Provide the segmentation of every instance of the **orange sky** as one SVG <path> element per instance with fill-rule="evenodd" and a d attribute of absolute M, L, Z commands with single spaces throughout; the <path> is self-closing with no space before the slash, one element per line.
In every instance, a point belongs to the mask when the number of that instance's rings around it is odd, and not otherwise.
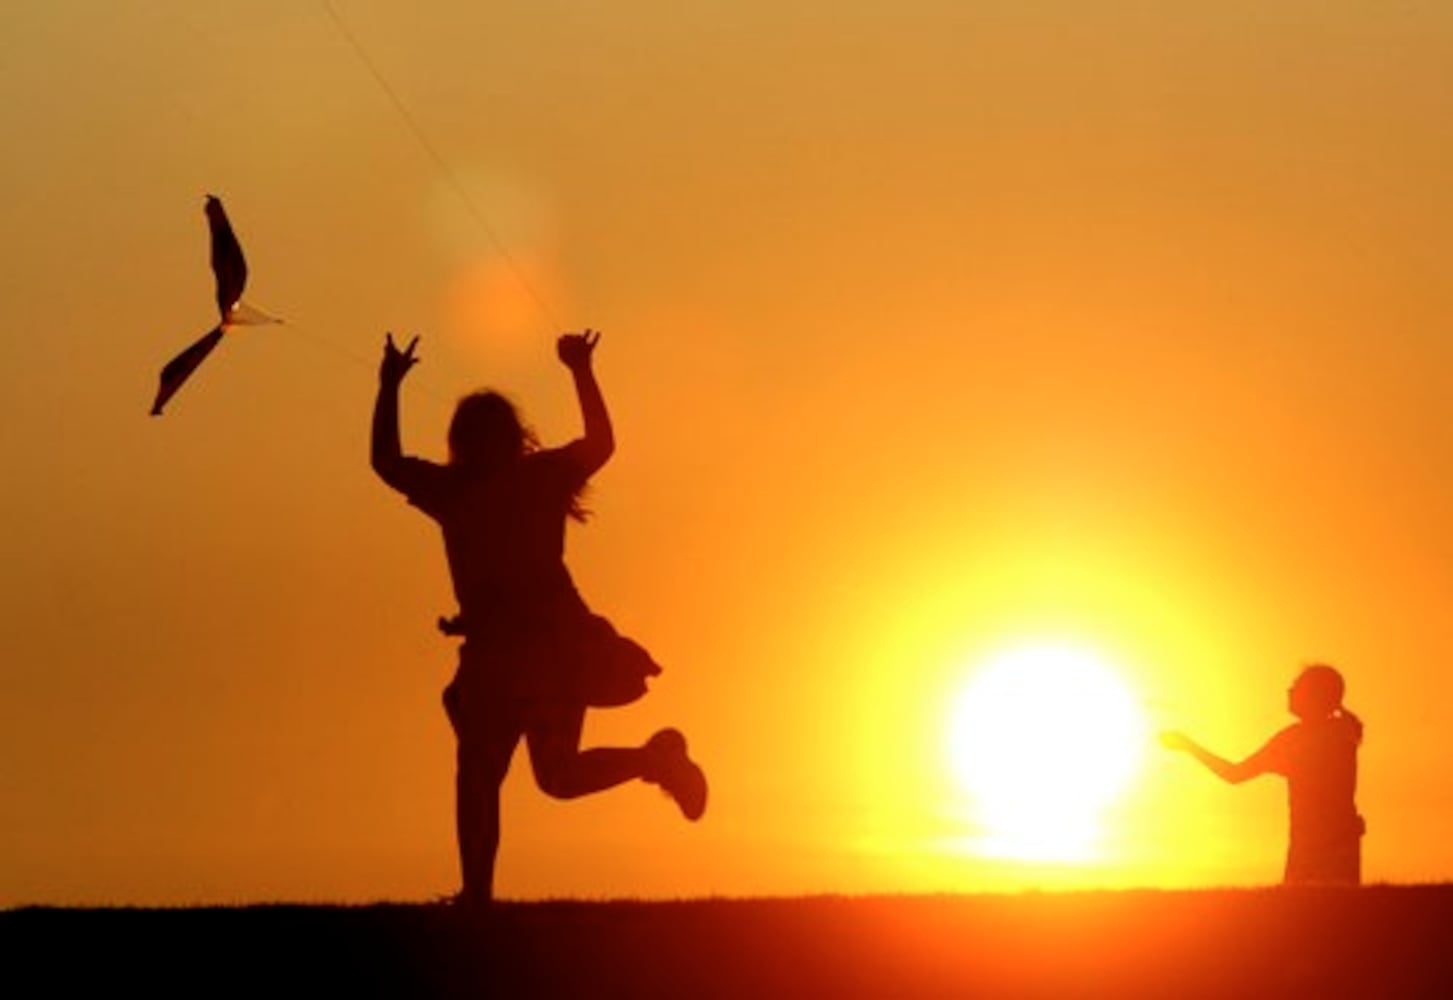
<path fill-rule="evenodd" d="M 1434 4 L 1317 3 L 1180 5 L 989 2 L 666 4 L 429 3 L 421 14 L 372 0 L 334 2 L 432 147 L 424 147 L 319 4 L 54 1 L 1 12 L 0 300 L 8 323 L 0 490 L 0 903 L 422 899 L 454 889 L 450 737 L 437 699 L 453 657 L 431 623 L 452 604 L 435 530 L 372 477 L 365 458 L 376 354 L 385 329 L 422 333 L 423 364 L 405 390 L 405 446 L 438 458 L 452 398 L 483 383 L 512 391 L 548 442 L 577 432 L 572 395 L 550 345 L 557 325 L 605 330 L 598 365 L 621 445 L 591 496 L 597 519 L 571 536 L 570 561 L 587 600 L 652 649 L 668 670 L 642 703 L 588 720 L 590 741 L 637 741 L 667 722 L 684 728 L 714 781 L 710 813 L 690 828 L 645 785 L 566 805 L 543 798 L 521 766 L 508 782 L 498 890 L 507 897 L 960 890 L 1026 886 L 1261 884 L 1280 877 L 1285 790 L 1271 778 L 1236 790 L 1152 750 L 1092 865 L 1016 866 L 962 849 L 978 832 L 946 762 L 944 704 L 991 651 L 1045 638 L 1091 647 L 1118 670 L 1155 724 L 1183 727 L 1234 756 L 1285 724 L 1285 684 L 1309 658 L 1338 663 L 1369 732 L 1361 763 L 1370 880 L 1452 879 L 1453 787 L 1440 707 L 1452 703 L 1453 294 L 1443 272 L 1453 255 L 1453 12 Z M 203 194 L 223 196 L 252 266 L 249 298 L 290 324 L 234 333 L 159 419 L 146 417 L 160 364 L 210 325 Z"/>

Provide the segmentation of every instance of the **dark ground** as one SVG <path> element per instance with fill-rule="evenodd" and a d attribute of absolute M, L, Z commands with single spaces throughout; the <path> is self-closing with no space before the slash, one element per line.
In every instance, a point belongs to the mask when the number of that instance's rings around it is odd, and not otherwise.
<path fill-rule="evenodd" d="M 28 908 L 0 912 L 0 996 L 211 996 L 788 997 L 837 998 L 982 997 L 1453 997 L 1453 885 L 1356 889 L 1250 890 L 690 901 L 508 903 L 481 920 L 440 905 L 290 906 L 149 910 Z"/>

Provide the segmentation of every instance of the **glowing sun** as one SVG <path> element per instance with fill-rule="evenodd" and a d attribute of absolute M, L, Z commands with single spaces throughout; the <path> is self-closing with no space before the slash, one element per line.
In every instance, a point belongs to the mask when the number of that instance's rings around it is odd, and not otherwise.
<path fill-rule="evenodd" d="M 1028 860 L 1076 861 L 1094 857 L 1102 811 L 1125 792 L 1140 765 L 1147 736 L 1146 721 L 1126 684 L 1091 652 L 1070 646 L 1039 645 L 1016 648 L 986 663 L 971 676 L 951 710 L 949 741 L 953 769 L 972 801 L 977 822 L 983 832 L 975 847 L 984 854 Z"/>

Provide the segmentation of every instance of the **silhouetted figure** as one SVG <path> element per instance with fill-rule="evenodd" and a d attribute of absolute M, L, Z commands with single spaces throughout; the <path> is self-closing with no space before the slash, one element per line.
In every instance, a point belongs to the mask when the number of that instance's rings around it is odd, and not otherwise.
<path fill-rule="evenodd" d="M 561 448 L 541 449 L 508 400 L 493 391 L 469 395 L 458 404 L 448 432 L 450 460 L 446 466 L 402 455 L 398 424 L 398 388 L 416 359 L 417 337 L 402 352 L 386 338 L 372 432 L 372 466 L 382 479 L 440 525 L 460 614 L 439 622 L 443 632 L 464 637 L 457 673 L 444 692 L 444 705 L 457 737 L 456 818 L 463 884 L 459 901 L 474 906 L 490 901 L 500 825 L 499 792 L 517 742 L 524 736 L 538 787 L 555 798 L 575 798 L 639 778 L 659 785 L 692 821 L 705 811 L 707 788 L 703 771 L 687 757 L 685 738 L 675 729 L 660 730 L 641 747 L 580 749 L 579 743 L 586 707 L 625 704 L 646 693 L 646 678 L 661 671 L 647 652 L 588 609 L 576 590 L 563 560 L 566 518 L 586 519 L 580 500 L 590 476 L 608 460 L 614 449 L 613 430 L 591 364 L 598 333 L 560 336 L 556 352 L 573 377 L 584 421 L 584 436 Z"/>
<path fill-rule="evenodd" d="M 1207 750 L 1180 732 L 1166 732 L 1160 738 L 1168 748 L 1185 751 L 1221 778 L 1235 785 L 1267 772 L 1287 778 L 1290 828 L 1284 882 L 1288 884 L 1318 883 L 1356 885 L 1360 883 L 1360 850 L 1365 824 L 1356 807 L 1357 754 L 1364 730 L 1361 721 L 1343 705 L 1344 678 L 1331 666 L 1320 664 L 1305 667 L 1288 691 L 1288 709 L 1300 720 L 1277 733 L 1262 747 L 1240 763 L 1233 763 Z"/>

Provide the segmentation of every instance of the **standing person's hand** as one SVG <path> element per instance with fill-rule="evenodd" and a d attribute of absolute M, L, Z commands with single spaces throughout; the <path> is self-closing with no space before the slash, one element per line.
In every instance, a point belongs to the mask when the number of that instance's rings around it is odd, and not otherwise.
<path fill-rule="evenodd" d="M 1165 748 L 1175 751 L 1188 751 L 1193 743 L 1185 734 L 1177 731 L 1165 731 L 1159 734 L 1159 741 Z"/>
<path fill-rule="evenodd" d="M 580 334 L 568 333 L 560 336 L 557 341 L 557 354 L 562 363 L 572 372 L 580 372 L 589 370 L 591 366 L 593 351 L 600 338 L 598 331 L 587 329 Z"/>
<path fill-rule="evenodd" d="M 402 351 L 396 346 L 390 332 L 386 336 L 384 352 L 379 371 L 379 379 L 382 384 L 397 386 L 419 359 L 414 354 L 419 338 L 415 336 Z"/>

